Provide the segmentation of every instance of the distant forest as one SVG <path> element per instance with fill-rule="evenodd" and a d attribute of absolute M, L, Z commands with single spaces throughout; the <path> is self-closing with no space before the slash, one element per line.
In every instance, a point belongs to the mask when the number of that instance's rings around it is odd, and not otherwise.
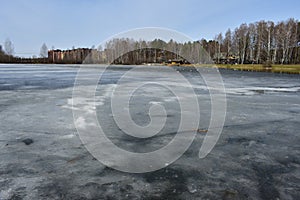
<path fill-rule="evenodd" d="M 171 60 L 183 60 L 190 63 L 208 63 L 212 60 L 217 63 L 262 64 L 300 64 L 300 24 L 298 20 L 292 19 L 287 20 L 275 23 L 271 21 L 263 21 L 247 24 L 242 24 L 234 30 L 228 29 L 225 34 L 220 33 L 215 36 L 213 40 L 202 39 L 198 41 L 179 43 L 173 40 L 167 42 L 160 39 L 156 39 L 152 41 L 147 41 L 141 40 L 137 41 L 129 38 L 114 39 L 108 42 L 104 46 L 100 46 L 96 49 L 94 48 L 88 49 L 87 57 L 82 53 L 84 49 L 60 50 L 50 50 L 48 53 L 48 58 L 21 58 L 15 57 L 5 49 L 0 48 L 0 62 L 49 63 L 81 63 L 85 60 L 85 63 L 104 63 L 127 64 L 158 63 L 168 62 Z M 45 46 L 40 49 L 45 51 Z"/>

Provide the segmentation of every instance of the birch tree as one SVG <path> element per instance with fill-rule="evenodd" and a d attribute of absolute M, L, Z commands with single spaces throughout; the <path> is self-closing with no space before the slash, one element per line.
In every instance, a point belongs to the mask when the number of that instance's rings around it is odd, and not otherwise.
<path fill-rule="evenodd" d="M 6 54 L 12 56 L 14 55 L 14 46 L 10 39 L 8 38 L 7 38 L 4 43 L 4 49 Z"/>
<path fill-rule="evenodd" d="M 40 49 L 40 57 L 44 58 L 48 57 L 48 48 L 44 42 Z"/>

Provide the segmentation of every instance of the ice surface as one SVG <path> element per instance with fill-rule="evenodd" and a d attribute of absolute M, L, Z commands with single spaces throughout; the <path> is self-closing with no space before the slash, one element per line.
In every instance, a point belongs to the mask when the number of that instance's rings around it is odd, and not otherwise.
<path fill-rule="evenodd" d="M 206 132 L 198 133 L 193 143 L 183 156 L 174 163 L 167 163 L 165 168 L 151 173 L 139 174 L 122 173 L 105 166 L 93 158 L 85 148 L 78 136 L 73 119 L 72 108 L 88 112 L 96 111 L 101 120 L 100 124 L 109 131 L 107 137 L 121 148 L 136 152 L 146 152 L 158 149 L 169 143 L 175 135 L 179 121 L 178 99 L 165 91 L 156 87 L 144 92 L 136 93 L 133 98 L 134 103 L 131 112 L 132 117 L 135 122 L 142 125 L 149 123 L 148 108 L 154 104 L 166 105 L 168 125 L 159 134 L 147 139 L 137 139 L 124 134 L 113 121 L 109 98 L 120 76 L 130 69 L 130 66 L 110 68 L 104 76 L 96 91 L 95 102 L 90 98 L 72 99 L 72 92 L 78 66 L 44 65 L 0 65 L 0 199 L 166 199 L 299 199 L 300 186 L 300 122 L 300 75 L 258 73 L 221 70 L 226 89 L 228 106 L 225 125 L 221 137 L 212 152 L 205 159 L 198 159 L 198 153 Z M 201 115 L 199 129 L 204 130 L 208 128 L 210 116 L 210 100 L 208 91 L 201 77 L 194 71 L 181 72 L 189 78 L 198 97 Z M 139 81 L 139 74 L 157 71 L 158 74 L 165 73 L 163 67 L 143 67 L 130 81 Z M 88 77 L 102 70 L 90 68 L 84 77 L 88 82 L 82 88 L 92 87 Z M 170 79 L 165 80 L 184 90 L 187 86 Z M 29 145 L 24 144 L 23 139 L 31 139 L 35 141 Z M 78 122 L 84 127 L 86 122 L 84 118 Z"/>

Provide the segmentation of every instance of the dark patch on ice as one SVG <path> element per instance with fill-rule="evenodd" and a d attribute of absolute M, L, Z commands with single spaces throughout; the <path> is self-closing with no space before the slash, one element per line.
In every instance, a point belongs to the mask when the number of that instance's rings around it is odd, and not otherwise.
<path fill-rule="evenodd" d="M 252 91 L 258 94 L 264 94 L 265 92 L 265 90 L 249 90 Z"/>
<path fill-rule="evenodd" d="M 13 85 L 0 85 L 0 91 L 4 91 L 13 90 L 17 89 L 17 86 Z"/>
<path fill-rule="evenodd" d="M 222 197 L 223 200 L 230 200 L 237 199 L 238 193 L 237 191 L 233 190 L 226 189 L 224 192 L 224 193 Z"/>
<path fill-rule="evenodd" d="M 184 175 L 183 171 L 170 168 L 165 168 L 167 169 L 162 169 L 154 172 L 148 173 L 145 174 L 144 177 L 146 181 L 153 184 L 158 183 L 164 183 L 168 186 L 165 188 L 160 188 L 163 190 L 158 192 L 158 194 L 152 194 L 144 199 L 179 199 L 178 196 L 179 195 L 188 190 L 186 184 L 187 177 L 185 176 Z"/>
<path fill-rule="evenodd" d="M 113 71 L 128 71 L 132 69 L 133 67 L 129 65 L 130 66 L 120 66 L 114 65 L 110 65 L 105 69 Z"/>
<path fill-rule="evenodd" d="M 300 111 L 293 110 L 289 110 L 289 113 L 296 114 L 300 113 L 298 112 Z"/>
<path fill-rule="evenodd" d="M 238 143 L 242 143 L 249 142 L 252 140 L 250 138 L 242 137 L 239 137 L 235 138 L 228 138 L 227 141 L 229 144 Z"/>
<path fill-rule="evenodd" d="M 290 166 L 290 164 L 296 164 L 300 165 L 300 158 L 293 155 L 286 155 L 276 154 L 275 158 L 276 160 L 276 161 L 285 166 Z"/>
<path fill-rule="evenodd" d="M 91 199 L 117 199 L 117 194 L 116 194 L 119 188 L 119 184 L 115 182 L 111 183 L 104 184 L 100 184 L 95 182 L 88 182 L 87 184 L 80 186 L 80 191 L 87 196 L 86 197 L 86 198 Z"/>
<path fill-rule="evenodd" d="M 38 192 L 40 196 L 40 198 L 49 199 L 70 199 L 72 196 L 69 195 L 68 192 L 71 188 L 71 183 L 70 185 L 71 180 L 61 179 L 55 179 L 50 182 L 45 184 L 45 183 L 35 188 Z M 76 196 L 78 196 L 77 194 Z"/>
<path fill-rule="evenodd" d="M 22 195 L 16 194 L 15 193 L 8 199 L 11 200 L 21 200 L 25 198 L 21 196 Z"/>
<path fill-rule="evenodd" d="M 233 138 L 228 138 L 227 141 L 228 144 L 239 144 L 248 145 L 253 142 L 258 143 L 263 143 L 263 140 L 261 139 L 255 138 L 239 137 L 235 137 Z"/>
<path fill-rule="evenodd" d="M 122 174 L 126 174 L 126 173 L 119 171 L 109 167 L 105 166 L 104 169 L 98 170 L 97 171 L 94 175 L 97 176 L 102 176 L 100 177 L 107 176 L 108 176 L 112 174 L 119 174 L 117 175 L 121 174 L 124 175 Z"/>
<path fill-rule="evenodd" d="M 11 196 L 10 200 L 21 200 L 25 198 L 26 196 L 26 187 L 20 187 L 18 188 L 14 191 L 12 196 Z"/>
<path fill-rule="evenodd" d="M 129 184 L 125 182 L 120 181 L 107 183 L 100 183 L 91 181 L 84 184 L 76 186 L 71 181 L 73 180 L 59 179 L 53 179 L 48 183 L 42 186 L 36 188 L 40 194 L 40 198 L 53 199 L 76 199 L 74 200 L 90 199 L 139 199 L 133 192 L 134 188 Z"/>
<path fill-rule="evenodd" d="M 5 189 L 3 188 L 8 188 L 9 184 L 13 181 L 12 180 L 4 179 L 2 180 L 0 180 L 0 188 Z"/>
<path fill-rule="evenodd" d="M 33 143 L 34 143 L 33 139 L 27 138 L 21 141 L 25 144 L 28 145 L 29 145 Z"/>
<path fill-rule="evenodd" d="M 203 174 L 200 172 L 192 169 L 188 170 L 177 169 L 173 167 L 168 167 L 163 169 L 153 172 L 146 173 L 142 175 L 146 182 L 147 182 L 153 185 L 162 184 L 164 184 L 164 188 L 163 186 L 160 191 L 157 192 L 157 194 L 153 193 L 144 195 L 143 199 L 183 199 L 179 196 L 185 193 L 189 193 L 188 185 L 187 180 L 191 178 L 198 181 L 199 180 L 203 180 Z"/>
<path fill-rule="evenodd" d="M 253 164 L 253 166 L 252 167 L 255 172 L 257 176 L 258 182 L 258 184 L 260 195 L 262 199 L 266 199 L 273 200 L 280 199 L 280 195 L 276 187 L 276 183 L 273 177 L 274 174 L 277 173 L 282 173 L 283 168 L 276 166 L 269 165 L 263 164 Z"/>
<path fill-rule="evenodd" d="M 13 177 L 17 177 L 22 176 L 24 177 L 35 174 L 38 172 L 34 170 L 24 166 L 21 165 L 23 164 L 14 163 L 12 163 L 5 166 L 6 167 L 1 167 L 0 170 L 0 175 L 3 176 L 9 175 Z"/>

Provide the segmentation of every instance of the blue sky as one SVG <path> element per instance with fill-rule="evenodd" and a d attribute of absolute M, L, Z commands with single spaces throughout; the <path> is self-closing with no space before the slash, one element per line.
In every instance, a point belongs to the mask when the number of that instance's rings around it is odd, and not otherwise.
<path fill-rule="evenodd" d="M 300 0 L 284 0 L 286 1 L 272 0 L 267 1 L 261 0 L 229 0 L 225 1 L 217 0 L 117 0 L 74 0 L 70 1 L 64 0 L 1 0 L 0 5 L 0 45 L 3 45 L 6 38 L 10 38 L 15 47 L 16 55 L 27 57 L 34 55 L 39 55 L 41 45 L 45 42 L 49 48 L 53 47 L 64 49 L 75 47 L 89 47 L 100 44 L 104 40 L 111 36 L 120 32 L 135 28 L 148 27 L 162 27 L 176 30 L 183 33 L 196 40 L 203 38 L 211 39 L 219 32 L 224 32 L 229 28 L 234 29 L 242 23 L 249 23 L 261 20 L 271 20 L 276 22 L 290 18 L 300 19 Z"/>

